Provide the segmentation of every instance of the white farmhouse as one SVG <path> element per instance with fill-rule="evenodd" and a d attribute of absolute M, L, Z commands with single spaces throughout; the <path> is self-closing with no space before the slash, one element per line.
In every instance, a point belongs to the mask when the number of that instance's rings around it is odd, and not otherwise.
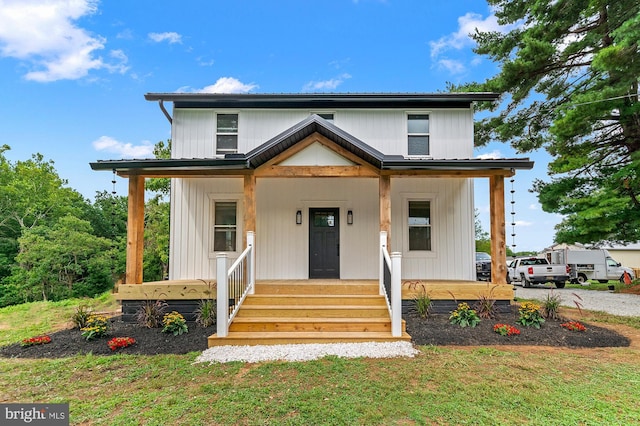
<path fill-rule="evenodd" d="M 230 280 L 225 293 L 233 301 L 227 330 L 217 330 L 223 338 L 244 311 L 240 303 L 263 286 L 281 284 L 269 291 L 282 294 L 323 282 L 325 293 L 331 283 L 347 294 L 350 286 L 380 283 L 380 293 L 390 292 L 391 275 L 403 288 L 403 297 L 408 300 L 419 286 L 426 289 L 433 299 L 475 299 L 488 285 L 475 282 L 474 241 L 474 179 L 489 185 L 491 198 L 492 282 L 502 290 L 494 293 L 507 301 L 513 296 L 511 288 L 505 285 L 505 249 L 504 179 L 534 165 L 529 159 L 473 159 L 473 103 L 495 101 L 499 96 L 493 93 L 379 94 L 237 94 L 149 93 L 144 98 L 157 102 L 171 124 L 172 154 L 169 160 L 108 160 L 90 164 L 94 170 L 112 170 L 129 180 L 129 221 L 126 281 L 118 291 L 123 301 L 144 300 L 146 295 L 163 293 L 168 300 L 200 300 L 205 285 Z M 169 280 L 164 283 L 142 283 L 142 248 L 145 177 L 171 177 L 171 219 Z M 393 317 L 392 296 L 388 294 L 388 309 Z M 174 103 L 171 113 L 165 107 L 165 103 Z M 225 310 L 219 300 L 219 314 Z"/>

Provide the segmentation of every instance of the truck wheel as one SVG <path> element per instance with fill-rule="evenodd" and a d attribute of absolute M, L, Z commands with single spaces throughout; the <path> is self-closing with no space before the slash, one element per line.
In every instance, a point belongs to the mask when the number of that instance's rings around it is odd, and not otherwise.
<path fill-rule="evenodd" d="M 524 275 L 525 274 L 521 274 L 521 281 L 524 288 L 529 288 L 531 287 L 531 283 L 530 282 Z"/>
<path fill-rule="evenodd" d="M 557 281 L 555 283 L 556 288 L 561 289 L 565 287 L 565 282 Z"/>
<path fill-rule="evenodd" d="M 582 274 L 578 274 L 577 281 L 578 284 L 583 285 L 587 282 L 587 276 L 581 273 Z"/>

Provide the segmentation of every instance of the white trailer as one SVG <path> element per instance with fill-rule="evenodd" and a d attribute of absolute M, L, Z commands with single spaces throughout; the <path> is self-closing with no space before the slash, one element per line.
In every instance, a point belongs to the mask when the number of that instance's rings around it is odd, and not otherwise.
<path fill-rule="evenodd" d="M 602 283 L 606 283 L 610 280 L 624 280 L 624 273 L 627 272 L 631 280 L 635 279 L 633 270 L 623 266 L 618 262 L 612 258 L 608 251 L 604 249 L 584 249 L 578 250 L 568 248 L 549 250 L 544 253 L 551 264 L 566 264 L 571 268 L 570 277 L 570 282 L 583 284 L 590 280 L 596 280 Z"/>

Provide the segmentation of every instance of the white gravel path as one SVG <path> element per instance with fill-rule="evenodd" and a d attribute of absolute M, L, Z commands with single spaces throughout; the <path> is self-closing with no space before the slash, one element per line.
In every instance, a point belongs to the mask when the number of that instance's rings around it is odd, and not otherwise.
<path fill-rule="evenodd" d="M 524 288 L 517 286 L 515 288 L 515 297 L 523 299 L 531 299 L 543 301 L 550 292 L 559 295 L 563 306 L 576 307 L 574 301 L 578 301 L 583 309 L 594 311 L 601 311 L 620 316 L 640 316 L 640 295 L 617 293 L 602 291 L 564 288 L 566 289 L 552 289 L 548 287 L 538 287 Z M 580 299 L 576 298 L 574 294 L 578 295 Z"/>
<path fill-rule="evenodd" d="M 371 342 L 364 343 L 332 344 L 303 344 L 243 346 L 222 346 L 212 347 L 206 350 L 196 359 L 195 363 L 223 363 L 235 361 L 239 361 L 252 363 L 277 360 L 288 361 L 305 361 L 318 359 L 330 355 L 346 358 L 357 358 L 361 357 L 378 358 L 413 357 L 420 352 L 409 342 L 385 342 L 381 343 Z"/>

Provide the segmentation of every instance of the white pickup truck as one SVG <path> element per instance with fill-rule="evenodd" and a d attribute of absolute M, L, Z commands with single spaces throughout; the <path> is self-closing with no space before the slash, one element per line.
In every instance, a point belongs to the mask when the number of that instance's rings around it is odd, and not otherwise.
<path fill-rule="evenodd" d="M 567 265 L 553 265 L 548 262 L 546 258 L 529 257 L 527 258 L 519 258 L 515 259 L 508 265 L 507 276 L 507 282 L 515 284 L 518 283 L 524 287 L 529 287 L 533 284 L 540 284 L 549 282 L 553 282 L 557 288 L 564 288 L 566 283 L 569 279 L 569 269 Z"/>

